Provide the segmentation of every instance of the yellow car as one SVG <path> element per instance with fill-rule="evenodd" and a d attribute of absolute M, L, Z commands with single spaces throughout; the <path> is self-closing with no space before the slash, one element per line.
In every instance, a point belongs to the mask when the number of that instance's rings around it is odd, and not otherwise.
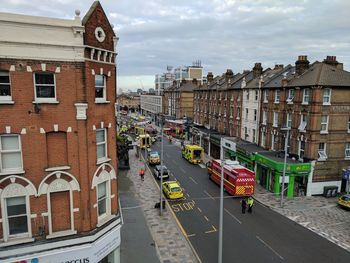
<path fill-rule="evenodd" d="M 168 181 L 163 183 L 163 191 L 165 195 L 168 199 L 178 199 L 183 198 L 183 193 L 182 189 L 177 181 Z"/>
<path fill-rule="evenodd" d="M 338 200 L 338 205 L 339 205 L 345 208 L 350 209 L 350 194 L 344 194 L 346 195 L 342 195 Z"/>
<path fill-rule="evenodd" d="M 160 164 L 160 157 L 158 152 L 154 151 L 152 152 L 150 152 L 148 158 L 148 162 L 150 165 L 159 164 Z"/>

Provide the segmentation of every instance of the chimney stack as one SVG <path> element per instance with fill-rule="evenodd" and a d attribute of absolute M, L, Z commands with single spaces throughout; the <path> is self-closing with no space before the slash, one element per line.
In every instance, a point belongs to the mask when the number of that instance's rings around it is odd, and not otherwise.
<path fill-rule="evenodd" d="M 233 71 L 231 69 L 227 69 L 226 74 L 225 72 L 225 77 L 226 79 L 233 78 Z"/>
<path fill-rule="evenodd" d="M 282 64 L 276 64 L 274 68 L 274 70 L 281 69 L 285 68 L 284 67 L 284 65 Z"/>
<path fill-rule="evenodd" d="M 323 60 L 323 63 L 333 66 L 337 68 L 338 68 L 339 63 L 340 64 L 342 63 L 340 63 L 336 60 L 336 56 L 327 56 L 326 59 Z"/>
<path fill-rule="evenodd" d="M 195 78 L 193 78 L 192 81 L 193 84 L 196 85 L 198 84 L 197 79 Z"/>
<path fill-rule="evenodd" d="M 295 63 L 296 73 L 296 75 L 300 75 L 304 73 L 309 67 L 310 62 L 307 60 L 307 56 L 305 55 L 300 55 L 299 57 L 298 55 L 298 59 Z"/>
<path fill-rule="evenodd" d="M 261 63 L 255 63 L 255 66 L 253 68 L 253 77 L 256 78 L 260 77 L 262 75 L 263 69 L 261 65 Z"/>
<path fill-rule="evenodd" d="M 213 76 L 212 72 L 208 72 L 207 77 L 207 79 L 208 83 L 213 80 Z"/>

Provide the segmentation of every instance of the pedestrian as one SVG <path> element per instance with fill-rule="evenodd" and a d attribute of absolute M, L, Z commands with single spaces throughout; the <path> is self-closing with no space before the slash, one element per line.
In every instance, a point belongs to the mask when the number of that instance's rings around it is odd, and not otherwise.
<path fill-rule="evenodd" d="M 247 203 L 245 199 L 243 199 L 241 200 L 242 214 L 245 214 Z"/>
<path fill-rule="evenodd" d="M 248 213 L 252 213 L 253 203 L 254 205 L 254 199 L 250 196 L 247 201 L 248 207 Z"/>
<path fill-rule="evenodd" d="M 139 174 L 141 178 L 142 181 L 144 181 L 144 177 L 145 171 L 142 167 L 139 172 Z"/>

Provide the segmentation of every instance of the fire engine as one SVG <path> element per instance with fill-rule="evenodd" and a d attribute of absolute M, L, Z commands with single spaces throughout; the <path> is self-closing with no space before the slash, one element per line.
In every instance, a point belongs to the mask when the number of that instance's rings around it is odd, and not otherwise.
<path fill-rule="evenodd" d="M 224 167 L 224 190 L 228 193 L 233 196 L 248 196 L 253 195 L 254 191 L 255 181 L 255 174 L 254 172 L 239 164 L 239 162 L 237 161 L 226 160 Z M 220 185 L 221 175 L 221 160 L 213 159 L 207 163 L 208 174 L 210 179 L 217 184 Z"/>

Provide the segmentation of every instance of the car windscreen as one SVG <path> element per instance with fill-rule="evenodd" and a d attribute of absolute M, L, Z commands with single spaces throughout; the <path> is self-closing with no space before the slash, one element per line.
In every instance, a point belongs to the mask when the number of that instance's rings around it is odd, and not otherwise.
<path fill-rule="evenodd" d="M 200 159 L 201 157 L 201 152 L 203 151 L 199 150 L 195 150 L 193 151 L 194 159 Z"/>
<path fill-rule="evenodd" d="M 172 187 L 171 190 L 171 192 L 181 192 L 181 188 L 179 187 Z"/>
<path fill-rule="evenodd" d="M 160 156 L 157 154 L 150 154 L 150 157 L 153 158 L 158 158 Z"/>
<path fill-rule="evenodd" d="M 350 197 L 346 196 L 343 196 L 341 199 L 345 201 L 350 201 Z"/>

